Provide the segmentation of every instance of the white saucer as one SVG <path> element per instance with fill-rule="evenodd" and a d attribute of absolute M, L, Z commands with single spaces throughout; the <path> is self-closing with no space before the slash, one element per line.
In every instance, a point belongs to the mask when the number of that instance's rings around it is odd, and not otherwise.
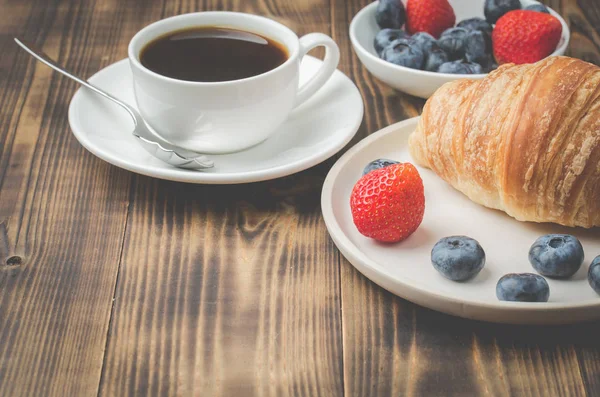
<path fill-rule="evenodd" d="M 407 139 L 416 126 L 418 117 L 388 127 L 371 135 L 346 152 L 331 169 L 325 181 L 321 200 L 323 216 L 330 235 L 344 256 L 364 275 L 391 292 L 425 307 L 463 317 L 494 322 L 542 324 L 575 322 L 600 318 L 600 296 L 593 291 L 587 280 L 588 267 L 593 258 L 600 254 L 600 228 L 591 229 L 569 228 L 551 224 L 539 224 L 519 222 L 500 211 L 491 210 L 472 202 L 429 170 L 418 167 L 424 182 L 426 198 L 425 218 L 418 230 L 405 241 L 395 244 L 381 244 L 361 235 L 353 224 L 349 202 L 350 194 L 366 163 L 378 158 L 387 158 L 405 162 L 413 162 L 408 150 Z M 506 273 L 535 272 L 528 260 L 528 252 L 532 243 L 540 236 L 549 233 L 565 233 L 577 236 L 584 246 L 585 260 L 581 269 L 569 280 L 555 280 L 547 278 L 550 288 L 550 300 L 546 303 L 499 302 L 494 294 L 497 280 Z M 479 241 L 486 252 L 486 266 L 473 280 L 460 283 L 447 280 L 435 271 L 430 262 L 431 249 L 439 239 L 451 235 L 467 235 Z"/>
<path fill-rule="evenodd" d="M 310 99 L 292 112 L 289 118 L 274 135 L 259 145 L 241 152 L 222 155 L 210 155 L 216 164 L 215 168 L 207 171 L 195 171 L 179 169 L 164 163 L 148 154 L 136 141 L 132 135 L 133 123 L 124 110 L 100 96 L 82 88 L 76 92 L 69 106 L 69 121 L 75 136 L 84 147 L 100 158 L 116 166 L 138 173 L 158 178 L 191 183 L 226 184 L 253 182 L 277 178 L 304 170 L 325 160 L 343 148 L 351 139 L 359 128 L 363 115 L 363 102 L 358 89 L 342 72 L 336 71 L 329 81 Z M 135 107 L 131 73 L 128 60 L 122 60 L 103 69 L 90 78 L 91 82 Z M 300 82 L 306 81 L 316 71 L 323 61 L 306 55 L 301 65 Z"/>

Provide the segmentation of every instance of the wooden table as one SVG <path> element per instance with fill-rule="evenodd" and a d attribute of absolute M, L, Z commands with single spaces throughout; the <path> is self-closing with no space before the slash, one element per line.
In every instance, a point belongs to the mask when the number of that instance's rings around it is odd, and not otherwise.
<path fill-rule="evenodd" d="M 320 212 L 320 191 L 326 173 L 339 156 L 299 174 L 274 181 L 236 186 L 197 186 L 158 180 L 127 172 L 103 162 L 83 149 L 68 129 L 67 108 L 77 85 L 37 63 L 11 41 L 16 34 L 36 42 L 68 68 L 86 77 L 124 57 L 129 39 L 144 25 L 167 16 L 200 10 L 235 10 L 265 15 L 284 23 L 300 34 L 317 31 L 332 35 L 343 51 L 340 68 L 357 83 L 366 105 L 364 121 L 352 144 L 387 125 L 419 114 L 424 101 L 395 91 L 372 78 L 353 55 L 348 38 L 349 21 L 367 0 L 231 0 L 227 1 L 145 0 L 0 0 L 0 396 L 186 395 L 219 396 L 343 396 L 493 396 L 524 395 L 600 396 L 600 323 L 557 327 L 502 326 L 458 319 L 421 308 L 384 291 L 357 272 L 340 254 L 327 234 Z M 570 54 L 600 65 L 600 5 L 597 0 L 551 0 L 550 5 L 561 12 L 572 28 Z"/>

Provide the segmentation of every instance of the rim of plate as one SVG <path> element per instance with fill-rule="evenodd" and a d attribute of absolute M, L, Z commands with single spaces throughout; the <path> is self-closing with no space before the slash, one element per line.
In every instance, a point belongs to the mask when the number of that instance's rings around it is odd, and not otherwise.
<path fill-rule="evenodd" d="M 74 136 L 90 153 L 115 166 L 143 175 L 171 181 L 200 184 L 236 184 L 257 182 L 269 180 L 291 175 L 305 170 L 326 160 L 338 152 L 352 140 L 361 125 L 364 113 L 364 103 L 357 87 L 344 73 L 337 69 L 334 73 L 339 75 L 345 82 L 350 84 L 353 92 L 360 101 L 360 111 L 352 114 L 359 116 L 353 120 L 352 125 L 348 127 L 348 134 L 336 144 L 323 151 L 313 153 L 306 157 L 293 162 L 266 169 L 243 172 L 212 173 L 174 168 L 164 168 L 153 165 L 149 166 L 116 156 L 111 152 L 98 147 L 88 137 L 83 127 L 79 122 L 77 108 L 84 91 L 84 87 L 80 87 L 73 96 L 69 105 L 68 116 L 69 123 Z M 122 67 L 130 61 L 126 58 L 109 65 L 96 73 L 87 80 L 93 84 L 104 74 L 110 73 L 117 69 Z M 309 58 L 313 61 L 323 62 L 324 61 L 306 54 L 305 58 Z"/>
<path fill-rule="evenodd" d="M 414 281 L 410 284 L 403 280 L 389 275 L 378 263 L 361 252 L 342 230 L 334 214 L 332 196 L 338 176 L 348 163 L 352 161 L 354 156 L 375 141 L 387 135 L 395 133 L 398 128 L 411 124 L 416 124 L 420 117 L 415 117 L 388 126 L 370 135 L 361 141 L 341 156 L 330 170 L 324 182 L 321 199 L 322 214 L 329 233 L 336 245 L 344 255 L 355 267 L 354 262 L 359 262 L 382 278 L 390 280 L 407 291 L 419 294 L 436 302 L 449 303 L 463 307 L 486 308 L 503 311 L 540 312 L 550 312 L 567 309 L 587 309 L 600 308 L 600 299 L 593 299 L 575 303 L 547 302 L 543 303 L 527 302 L 512 302 L 498 301 L 493 303 L 461 299 L 433 292 L 422 283 Z M 400 294 L 391 292 L 407 300 L 413 301 L 409 293 Z M 340 232 L 331 232 L 335 228 Z"/>

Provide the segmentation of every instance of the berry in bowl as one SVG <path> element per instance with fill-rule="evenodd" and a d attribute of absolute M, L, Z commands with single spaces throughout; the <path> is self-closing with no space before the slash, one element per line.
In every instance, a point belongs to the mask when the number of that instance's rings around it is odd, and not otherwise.
<path fill-rule="evenodd" d="M 444 83 L 462 78 L 480 79 L 503 63 L 532 63 L 551 55 L 563 55 L 569 42 L 570 32 L 564 20 L 555 11 L 533 0 L 402 0 L 381 0 L 364 7 L 353 19 L 350 26 L 350 37 L 354 50 L 362 63 L 377 78 L 392 87 L 418 97 L 427 98 Z"/>

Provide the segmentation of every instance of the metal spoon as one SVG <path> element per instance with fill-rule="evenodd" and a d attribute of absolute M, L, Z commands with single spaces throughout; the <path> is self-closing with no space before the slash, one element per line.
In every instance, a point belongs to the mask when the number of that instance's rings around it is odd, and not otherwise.
<path fill-rule="evenodd" d="M 132 118 L 135 126 L 132 133 L 138 140 L 144 149 L 157 158 L 169 164 L 179 168 L 198 170 L 215 167 L 213 161 L 201 154 L 180 148 L 171 144 L 163 139 L 156 136 L 150 131 L 142 117 L 136 109 L 107 93 L 99 88 L 67 71 L 57 65 L 55 61 L 33 44 L 24 40 L 14 38 L 15 42 L 19 45 L 35 58 L 53 69 L 74 80 L 95 92 L 119 105 L 127 111 Z"/>

